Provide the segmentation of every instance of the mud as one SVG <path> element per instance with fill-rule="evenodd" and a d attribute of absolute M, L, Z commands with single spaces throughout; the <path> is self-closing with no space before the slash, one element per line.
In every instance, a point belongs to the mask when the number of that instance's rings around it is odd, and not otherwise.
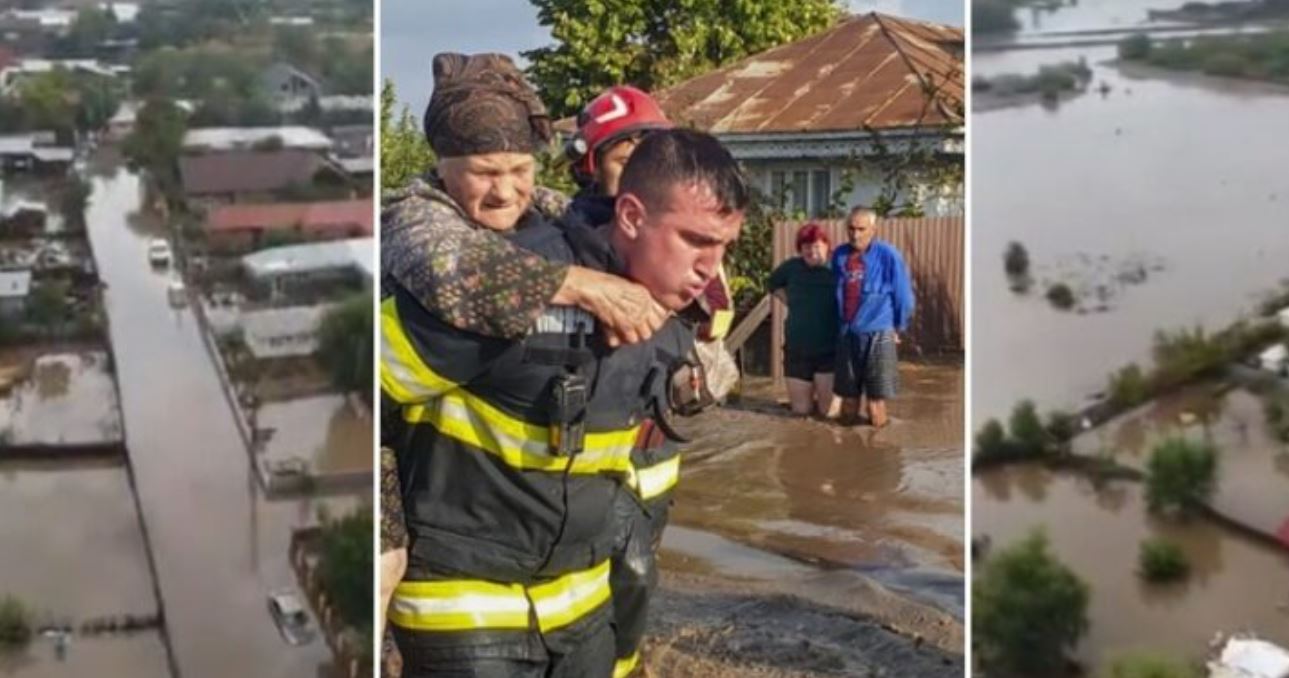
<path fill-rule="evenodd" d="M 325 395 L 266 404 L 259 409 L 258 427 L 271 429 L 275 432 L 266 447 L 265 456 L 271 461 L 278 461 L 294 457 L 305 459 L 314 471 L 325 472 L 372 470 L 374 457 L 371 452 L 372 422 L 357 415 L 341 395 Z"/>
<path fill-rule="evenodd" d="M 70 353 L 48 353 L 35 357 L 21 369 L 21 380 L 15 382 L 7 393 L 0 394 L 0 439 L 12 445 L 81 445 L 120 442 L 123 437 L 120 407 L 106 351 L 87 350 Z"/>

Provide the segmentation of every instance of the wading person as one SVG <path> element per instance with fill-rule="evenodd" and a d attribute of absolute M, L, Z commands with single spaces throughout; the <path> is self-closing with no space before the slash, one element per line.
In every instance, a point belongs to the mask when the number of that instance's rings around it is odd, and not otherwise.
<path fill-rule="evenodd" d="M 835 399 L 833 381 L 839 326 L 835 280 L 829 266 L 830 243 L 824 228 L 811 222 L 801 227 L 796 236 L 797 256 L 786 260 L 775 269 L 769 278 L 768 287 L 787 307 L 784 350 L 784 365 L 791 408 L 795 415 L 828 417 L 833 415 Z"/>
<path fill-rule="evenodd" d="M 842 398 L 841 418 L 844 423 L 859 423 L 861 397 L 867 404 L 868 423 L 879 428 L 888 425 L 887 401 L 895 396 L 898 385 L 898 365 L 897 346 L 900 342 L 899 333 L 906 329 L 915 304 L 910 278 L 899 251 L 890 244 L 877 238 L 877 214 L 871 209 L 855 206 L 847 217 L 848 243 L 839 246 L 832 255 L 831 264 L 836 283 L 836 297 L 841 325 L 834 379 L 835 393 Z"/>
<path fill-rule="evenodd" d="M 614 673 L 614 645 L 610 622 L 608 557 L 615 534 L 614 504 L 631 480 L 631 454 L 645 413 L 665 420 L 668 385 L 691 383 L 685 371 L 675 372 L 692 345 L 692 335 L 677 318 L 647 342 L 611 351 L 601 340 L 591 316 L 569 309 L 551 309 L 538 318 L 533 332 L 520 341 L 489 338 L 457 330 L 433 316 L 396 284 L 382 306 L 382 389 L 409 428 L 398 459 L 410 542 L 407 576 L 395 593 L 389 616 L 404 658 L 404 675 L 609 676 Z M 714 276 L 726 245 L 737 236 L 747 195 L 735 162 L 711 136 L 679 130 L 658 133 L 643 141 L 625 172 L 612 223 L 598 232 L 574 222 L 557 229 L 547 222 L 530 222 L 517 231 L 512 241 L 550 258 L 613 271 L 641 283 L 671 312 L 687 307 Z"/>

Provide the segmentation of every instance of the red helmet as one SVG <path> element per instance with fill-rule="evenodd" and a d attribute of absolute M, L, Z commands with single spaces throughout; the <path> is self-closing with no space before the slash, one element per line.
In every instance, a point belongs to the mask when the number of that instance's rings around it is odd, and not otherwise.
<path fill-rule="evenodd" d="M 616 86 L 609 89 L 586 105 L 577 117 L 578 129 L 567 144 L 566 151 L 573 163 L 574 172 L 584 178 L 593 177 L 595 172 L 595 157 L 598 150 L 618 141 L 648 130 L 669 128 L 673 126 L 652 97 L 643 91 L 631 86 Z"/>

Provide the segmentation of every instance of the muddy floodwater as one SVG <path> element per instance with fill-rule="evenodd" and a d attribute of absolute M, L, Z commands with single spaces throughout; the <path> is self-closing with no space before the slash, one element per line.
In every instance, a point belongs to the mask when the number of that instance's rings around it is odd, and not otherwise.
<path fill-rule="evenodd" d="M 765 579 L 777 577 L 791 561 L 865 574 L 892 587 L 961 615 L 963 554 L 962 371 L 959 365 L 901 365 L 903 390 L 890 409 L 896 423 L 884 431 L 793 419 L 776 401 L 768 380 L 750 382 L 742 401 L 687 423 L 696 438 L 686 449 L 672 520 L 680 529 L 668 534 L 665 547 L 704 563 L 712 571 Z M 764 558 L 766 551 L 783 557 Z"/>
<path fill-rule="evenodd" d="M 62 624 L 78 626 L 86 620 L 120 615 L 151 616 L 158 610 L 143 540 L 125 466 L 111 462 L 76 462 L 0 462 L 0 536 L 0 595 L 13 594 L 33 613 L 35 625 Z M 168 675 L 164 645 L 157 630 L 122 636 L 74 639 L 65 662 L 55 660 L 53 642 L 39 637 L 21 653 L 0 653 L 0 674 L 30 678 L 77 675 L 115 675 L 160 678 Z"/>
<path fill-rule="evenodd" d="M 1289 645 L 1289 552 L 1200 519 L 1183 524 L 1151 518 L 1146 512 L 1140 484 L 1123 481 L 1113 482 L 1099 490 L 1081 476 L 1056 473 L 1041 467 L 1020 465 L 993 469 L 976 475 L 973 484 L 973 518 L 977 534 L 989 535 L 994 550 L 1026 536 L 1034 527 L 1045 527 L 1053 552 L 1091 586 L 1090 628 L 1076 654 L 1095 668 L 1129 650 L 1151 650 L 1178 657 L 1202 659 L 1215 634 L 1250 630 L 1273 642 Z M 1161 586 L 1144 583 L 1136 574 L 1139 544 L 1143 539 L 1162 536 L 1178 542 L 1190 560 L 1193 572 L 1187 582 Z"/>
<path fill-rule="evenodd" d="M 275 430 L 264 452 L 270 461 L 298 458 L 305 460 L 314 471 L 323 472 L 370 470 L 373 464 L 372 446 L 372 422 L 356 414 L 342 395 L 325 395 L 264 404 L 259 411 L 259 427 Z"/>
<path fill-rule="evenodd" d="M 974 389 L 973 430 L 990 417 L 1005 417 L 1017 400 L 1032 397 L 1042 409 L 1076 407 L 1104 387 L 1109 373 L 1129 362 L 1148 364 L 1154 330 L 1196 326 L 1220 329 L 1250 310 L 1289 273 L 1289 243 L 1284 224 L 1289 195 L 1283 169 L 1289 165 L 1289 144 L 1271 143 L 1289 117 L 1289 88 L 1184 75 L 1129 73 L 1110 63 L 1116 50 L 1109 48 L 976 54 L 973 59 L 975 74 L 1034 73 L 1040 65 L 1085 58 L 1094 71 L 1093 86 L 1109 85 L 1106 96 L 1091 91 L 1052 110 L 1033 104 L 973 114 L 973 349 Z M 1029 294 L 1012 293 L 1003 269 L 1003 254 L 1010 240 L 1027 247 L 1037 283 Z M 1087 284 L 1087 313 L 1057 311 L 1043 297 L 1048 283 Z M 1096 296 L 1102 285 L 1110 296 L 1103 310 Z"/>
<path fill-rule="evenodd" d="M 119 442 L 122 438 L 120 409 L 106 351 L 83 351 L 75 353 L 59 353 L 40 355 L 32 360 L 28 374 L 7 393 L 0 394 L 0 439 L 14 445 L 75 445 Z"/>

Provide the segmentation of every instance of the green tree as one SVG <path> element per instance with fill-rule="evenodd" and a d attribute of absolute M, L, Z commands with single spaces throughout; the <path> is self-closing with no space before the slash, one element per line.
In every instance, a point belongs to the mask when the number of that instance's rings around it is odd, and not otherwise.
<path fill-rule="evenodd" d="M 331 372 L 334 385 L 346 391 L 355 391 L 368 398 L 373 387 L 372 354 L 372 303 L 370 294 L 363 292 L 351 296 L 329 311 L 323 319 L 319 331 L 319 356 Z"/>
<path fill-rule="evenodd" d="M 17 599 L 6 594 L 0 601 L 0 648 L 19 648 L 24 646 L 32 639 L 32 616 L 30 611 Z"/>
<path fill-rule="evenodd" d="M 1030 400 L 1023 400 L 1014 407 L 1009 422 L 1010 435 L 1019 452 L 1028 456 L 1040 456 L 1046 452 L 1050 439 L 1049 435 L 1039 416 L 1034 403 Z"/>
<path fill-rule="evenodd" d="M 404 106 L 395 121 L 394 108 L 397 102 L 393 82 L 387 79 L 382 87 L 381 102 L 380 139 L 381 149 L 381 188 L 388 190 L 402 187 L 411 179 L 433 169 L 435 157 L 411 113 Z"/>
<path fill-rule="evenodd" d="M 180 181 L 178 161 L 187 127 L 187 114 L 167 98 L 155 98 L 147 101 L 138 113 L 135 128 L 123 145 L 123 151 L 131 168 L 138 170 L 146 170 L 163 194 L 173 201 L 180 198 Z"/>
<path fill-rule="evenodd" d="M 1122 368 L 1110 376 L 1108 389 L 1110 403 L 1118 408 L 1126 408 L 1135 406 L 1145 401 L 1149 396 L 1150 390 L 1148 380 L 1139 366 L 1134 363 Z"/>
<path fill-rule="evenodd" d="M 107 10 L 92 6 L 80 8 L 62 44 L 64 56 L 89 57 L 94 56 L 97 46 L 110 37 L 115 23 L 114 16 Z"/>
<path fill-rule="evenodd" d="M 1119 58 L 1126 60 L 1146 60 L 1150 55 L 1152 44 L 1148 35 L 1141 33 L 1137 33 L 1123 39 L 1119 42 L 1118 49 Z"/>
<path fill-rule="evenodd" d="M 1041 531 L 1036 531 L 1023 540 L 999 552 L 984 564 L 983 571 L 973 586 L 972 626 L 979 659 L 986 668 L 1026 675 L 1054 675 L 1064 661 L 1066 652 L 1073 648 L 1088 628 L 1087 609 L 1090 595 L 1088 586 L 1049 552 L 1047 539 Z"/>
<path fill-rule="evenodd" d="M 66 281 L 48 281 L 33 286 L 28 303 L 27 315 L 32 322 L 45 327 L 51 327 L 62 323 L 68 317 L 70 306 L 68 295 L 71 286 Z"/>
<path fill-rule="evenodd" d="M 372 549 L 373 521 L 370 509 L 361 508 L 346 516 L 327 522 L 323 527 L 319 572 L 324 589 L 336 606 L 338 612 L 347 623 L 369 635 L 373 627 L 372 609 L 373 605 L 372 584 L 374 574 Z"/>
<path fill-rule="evenodd" d="M 1074 307 L 1077 301 L 1073 291 L 1066 283 L 1055 283 L 1049 287 L 1046 296 L 1049 302 L 1055 307 L 1060 310 L 1068 310 Z"/>
<path fill-rule="evenodd" d="M 1118 658 L 1112 662 L 1108 670 L 1102 674 L 1107 678 L 1200 678 L 1203 674 L 1195 667 L 1184 662 L 1163 657 L 1139 653 L 1135 653 Z"/>
<path fill-rule="evenodd" d="M 974 454 L 977 458 L 982 460 L 1007 458 L 1013 451 L 1012 446 L 1001 423 L 995 419 L 989 419 L 976 434 Z"/>
<path fill-rule="evenodd" d="M 1013 241 L 1008 244 L 1004 257 L 1004 265 L 1007 275 L 1013 277 L 1023 277 L 1029 275 L 1030 267 L 1030 261 L 1028 253 L 1025 247 L 1019 242 Z"/>
<path fill-rule="evenodd" d="M 1178 544 L 1163 538 L 1151 538 L 1143 541 L 1140 546 L 1138 562 L 1139 575 L 1150 581 L 1157 582 L 1171 581 L 1185 577 L 1189 571 L 1189 563 L 1185 553 Z"/>
<path fill-rule="evenodd" d="M 79 177 L 73 177 L 62 187 L 59 199 L 60 211 L 63 217 L 65 230 L 75 232 L 84 232 L 86 227 L 85 213 L 92 190 L 90 183 Z"/>
<path fill-rule="evenodd" d="M 1013 4 L 1008 0 L 974 0 L 971 4 L 972 22 L 973 29 L 980 33 L 992 33 L 1014 31 L 1020 27 L 1019 21 L 1015 17 Z"/>
<path fill-rule="evenodd" d="M 1199 508 L 1215 489 L 1218 460 L 1217 450 L 1211 443 L 1180 438 L 1171 438 L 1160 443 L 1154 449 L 1148 463 L 1147 500 L 1151 511 L 1187 513 Z"/>
<path fill-rule="evenodd" d="M 843 14 L 840 5 L 833 0 L 781 0 L 777 2 L 752 2 L 721 0 L 691 0 L 681 3 L 665 0 L 530 0 L 538 9 L 539 24 L 548 28 L 557 44 L 522 53 L 532 63 L 527 71 L 556 117 L 574 114 L 589 100 L 611 85 L 630 83 L 649 91 L 662 88 L 749 55 L 787 43 L 827 28 Z"/>

